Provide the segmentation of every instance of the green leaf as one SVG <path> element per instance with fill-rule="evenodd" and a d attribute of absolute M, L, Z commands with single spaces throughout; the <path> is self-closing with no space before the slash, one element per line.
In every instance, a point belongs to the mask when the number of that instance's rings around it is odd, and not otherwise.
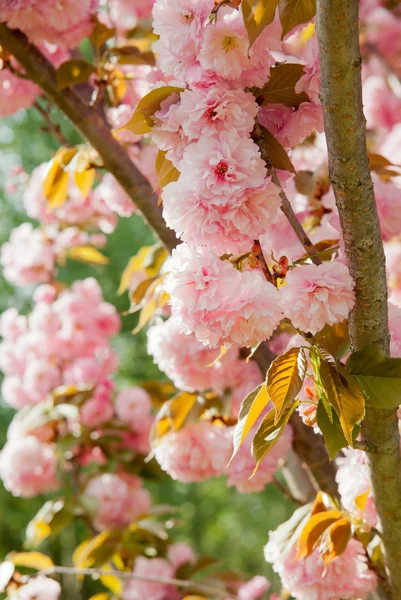
<path fill-rule="evenodd" d="M 76 247 L 69 248 L 66 253 L 70 259 L 94 265 L 105 265 L 109 263 L 109 259 L 105 256 L 96 248 L 92 246 L 74 246 Z"/>
<path fill-rule="evenodd" d="M 273 134 L 261 125 L 259 125 L 262 132 L 263 139 L 261 143 L 273 167 L 277 169 L 288 171 L 295 174 L 296 172 L 294 167 L 286 151 L 279 141 L 275 138 Z"/>
<path fill-rule="evenodd" d="M 345 437 L 338 417 L 336 413 L 332 412 L 331 419 L 325 407 L 324 403 L 321 399 L 318 405 L 316 414 L 317 424 L 325 440 L 326 446 L 331 460 L 333 460 L 341 449 L 348 446 L 348 443 Z"/>
<path fill-rule="evenodd" d="M 168 98 L 174 93 L 179 94 L 184 90 L 182 88 L 171 86 L 162 86 L 151 91 L 141 99 L 137 106 L 131 119 L 122 127 L 118 130 L 125 130 L 127 129 L 138 135 L 148 133 L 150 132 L 154 124 L 152 117 L 160 108 L 162 102 Z"/>
<path fill-rule="evenodd" d="M 281 24 L 283 29 L 281 39 L 282 39 L 293 29 L 297 26 L 307 22 L 315 16 L 316 12 L 316 0 L 279 0 L 279 12 Z"/>
<path fill-rule="evenodd" d="M 297 544 L 297 553 L 295 560 L 305 559 L 312 554 L 318 545 L 327 529 L 343 517 L 342 511 L 337 510 L 327 511 L 319 512 L 311 516 L 302 531 Z"/>
<path fill-rule="evenodd" d="M 275 423 L 277 423 L 283 411 L 287 409 L 289 404 L 294 400 L 301 390 L 307 367 L 306 351 L 302 348 L 293 348 L 288 351 L 274 360 L 271 365 L 267 373 L 267 391 L 276 409 L 276 414 Z"/>
<path fill-rule="evenodd" d="M 151 433 L 151 439 L 152 443 L 156 443 L 166 434 L 171 431 L 177 431 L 184 425 L 190 413 L 197 401 L 197 394 L 188 392 L 179 392 L 176 396 L 164 403 L 156 417 Z"/>
<path fill-rule="evenodd" d="M 33 569 L 39 571 L 47 569 L 53 567 L 53 562 L 51 558 L 39 552 L 23 552 L 19 553 L 10 553 L 7 558 L 16 566 L 28 568 Z"/>
<path fill-rule="evenodd" d="M 78 59 L 63 62 L 56 72 L 56 80 L 58 89 L 63 89 L 72 85 L 83 83 L 87 81 L 92 74 L 96 72 L 96 69 L 94 65 L 84 60 Z"/>
<path fill-rule="evenodd" d="M 343 358 L 350 351 L 350 341 L 348 329 L 348 321 L 345 320 L 341 323 L 337 323 L 331 326 L 327 325 L 319 332 L 315 336 L 315 340 L 318 346 L 320 346 L 327 350 L 332 356 L 339 359 Z"/>
<path fill-rule="evenodd" d="M 274 103 L 282 104 L 286 106 L 298 108 L 304 102 L 309 102 L 309 96 L 304 92 L 297 94 L 295 91 L 296 84 L 304 74 L 304 66 L 300 64 L 283 63 L 276 66 L 271 69 L 269 79 L 264 87 L 253 92 L 256 97 L 263 96 L 262 105 Z"/>
<path fill-rule="evenodd" d="M 351 446 L 353 445 L 353 429 L 363 420 L 365 413 L 365 404 L 363 395 L 356 382 L 351 376 L 349 376 L 342 365 L 338 363 L 337 366 L 323 359 L 320 364 L 319 373 L 321 381 L 329 402 L 338 415 L 343 432 L 346 439 Z"/>
<path fill-rule="evenodd" d="M 254 438 L 252 448 L 252 454 L 257 464 L 255 471 L 255 473 L 260 463 L 280 438 L 287 423 L 293 413 L 298 406 L 300 402 L 294 402 L 285 410 L 277 423 L 275 423 L 275 409 L 271 410 L 264 418 Z"/>
<path fill-rule="evenodd" d="M 242 402 L 234 435 L 234 448 L 231 460 L 232 460 L 238 451 L 242 443 L 245 439 L 254 425 L 263 410 L 268 404 L 270 399 L 266 388 L 266 384 L 264 383 L 256 387 Z"/>
<path fill-rule="evenodd" d="M 115 36 L 115 30 L 108 27 L 98 20 L 98 19 L 95 15 L 93 18 L 94 24 L 95 22 L 94 28 L 90 37 L 91 42 L 96 46 L 99 47 L 103 45 L 111 38 Z"/>
<path fill-rule="evenodd" d="M 174 166 L 171 161 L 166 158 L 166 152 L 161 150 L 160 149 L 157 155 L 155 164 L 156 170 L 158 176 L 158 180 L 160 188 L 163 189 L 166 185 L 179 179 L 180 173 Z"/>
<path fill-rule="evenodd" d="M 374 346 L 369 346 L 361 350 L 352 353 L 347 362 L 346 367 L 347 371 L 356 378 L 367 399 L 368 403 L 376 407 L 386 409 L 395 409 L 401 404 L 401 358 L 391 358 L 384 355 L 380 349 Z"/>
<path fill-rule="evenodd" d="M 250 49 L 265 27 L 273 22 L 278 3 L 279 0 L 242 0 L 242 9 L 243 17 L 249 40 L 249 47 Z"/>
<path fill-rule="evenodd" d="M 73 512 L 70 507 L 66 506 L 64 500 L 47 501 L 37 514 L 27 526 L 26 535 L 27 542 L 31 546 L 37 546 L 45 539 L 51 535 L 61 531 L 74 520 Z"/>

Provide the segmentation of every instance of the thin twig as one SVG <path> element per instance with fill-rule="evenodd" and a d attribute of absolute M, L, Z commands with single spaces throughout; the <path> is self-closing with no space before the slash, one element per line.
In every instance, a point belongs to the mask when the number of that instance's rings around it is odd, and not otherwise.
<path fill-rule="evenodd" d="M 299 506 L 303 506 L 304 504 L 301 500 L 297 499 L 291 492 L 289 488 L 285 485 L 275 476 L 274 476 L 272 481 L 276 488 L 283 494 L 292 502 Z"/>
<path fill-rule="evenodd" d="M 59 125 L 53 122 L 51 118 L 50 113 L 47 111 L 36 101 L 33 106 L 40 114 L 46 123 L 46 128 L 57 140 L 61 145 L 66 146 L 70 146 L 70 142 L 67 138 L 62 132 Z"/>
<path fill-rule="evenodd" d="M 227 600 L 231 599 L 235 600 L 236 597 L 225 591 L 207 586 L 207 585 L 190 580 L 184 580 L 173 578 L 145 575 L 139 575 L 132 572 L 94 568 L 81 568 L 58 566 L 54 566 L 40 571 L 37 574 L 45 576 L 55 574 L 79 575 L 96 577 L 107 576 L 113 576 L 123 580 L 136 580 L 151 583 L 157 583 L 167 585 L 172 585 L 186 589 L 196 589 L 197 591 Z"/>
<path fill-rule="evenodd" d="M 272 172 L 272 180 L 281 190 L 279 194 L 282 201 L 281 208 L 282 211 L 286 217 L 306 252 L 315 265 L 320 265 L 322 262 L 315 247 L 299 221 L 285 192 L 281 185 L 275 169 L 273 167 Z"/>

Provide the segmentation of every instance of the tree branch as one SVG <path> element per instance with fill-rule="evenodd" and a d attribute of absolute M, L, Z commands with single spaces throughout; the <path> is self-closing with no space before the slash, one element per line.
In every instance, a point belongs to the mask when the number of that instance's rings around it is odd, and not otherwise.
<path fill-rule="evenodd" d="M 385 353 L 389 353 L 389 334 L 387 316 L 387 289 L 384 252 L 366 148 L 366 127 L 362 104 L 361 63 L 358 29 L 358 0 L 317 0 L 317 27 L 321 73 L 321 92 L 328 149 L 330 178 L 333 186 L 339 211 L 347 261 L 355 283 L 356 303 L 350 317 L 350 334 L 353 350 L 360 349 L 369 344 L 373 344 L 381 348 Z M 366 454 L 369 463 L 376 507 L 381 522 L 386 558 L 394 599 L 401 599 L 401 468 L 400 445 L 397 415 L 391 410 L 384 410 L 367 406 L 365 419 L 362 424 L 362 437 L 367 444 L 377 448 L 377 453 Z"/>
<path fill-rule="evenodd" d="M 102 159 L 105 169 L 111 172 L 128 194 L 141 212 L 151 228 L 169 250 L 173 249 L 178 243 L 174 232 L 166 227 L 162 214 L 161 208 L 157 206 L 158 200 L 148 181 L 132 162 L 127 152 L 113 136 L 105 118 L 99 110 L 95 110 L 82 100 L 82 85 L 79 91 L 71 87 L 62 90 L 58 89 L 56 81 L 56 70 L 41 52 L 18 30 L 11 30 L 4 23 L 0 23 L 0 44 L 5 46 L 23 67 L 26 75 L 42 89 L 46 95 L 70 120 L 76 128 L 88 141 L 98 153 Z"/>
<path fill-rule="evenodd" d="M 315 265 L 321 265 L 322 261 L 319 256 L 315 247 L 299 221 L 285 192 L 281 185 L 276 172 L 273 168 L 272 176 L 272 180 L 281 190 L 279 195 L 282 201 L 281 209 L 305 250 L 305 251 Z"/>
<path fill-rule="evenodd" d="M 212 595 L 226 600 L 231 599 L 235 600 L 236 596 L 220 589 L 213 588 L 207 585 L 191 580 L 184 580 L 159 576 L 143 575 L 137 575 L 132 572 L 95 568 L 81 568 L 57 566 L 53 566 L 38 572 L 38 575 L 48 576 L 54 574 L 80 575 L 96 577 L 106 576 L 108 577 L 113 576 L 121 580 L 131 580 L 142 581 L 150 583 L 156 583 L 175 586 L 183 589 L 187 589 L 195 590 L 201 593 Z"/>

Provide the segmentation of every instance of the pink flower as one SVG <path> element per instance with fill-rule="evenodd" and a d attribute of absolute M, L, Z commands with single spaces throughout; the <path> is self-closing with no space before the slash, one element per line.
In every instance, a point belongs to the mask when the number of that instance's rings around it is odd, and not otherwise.
<path fill-rule="evenodd" d="M 198 341 L 194 335 L 187 335 L 181 332 L 177 322 L 174 318 L 170 318 L 166 321 L 160 321 L 148 329 L 148 350 L 157 365 L 173 382 L 178 389 L 190 391 L 203 391 L 209 389 L 221 389 L 220 379 L 225 380 L 225 371 L 221 360 L 214 362 L 218 355 L 218 350 L 209 348 Z"/>
<path fill-rule="evenodd" d="M 0 71 L 0 117 L 5 117 L 15 113 L 22 109 L 27 109 L 33 104 L 40 93 L 40 89 L 34 84 L 31 81 L 20 78 L 13 74 L 5 68 Z M 0 17 L 1 15 L 1 7 L 0 9 Z"/>
<path fill-rule="evenodd" d="M 55 261 L 52 249 L 52 246 L 39 229 L 34 229 L 30 223 L 24 223 L 12 231 L 9 241 L 2 245 L 0 261 L 3 267 L 3 275 L 9 281 L 17 285 L 26 285 L 46 282 L 52 278 L 55 267 Z"/>
<path fill-rule="evenodd" d="M 85 496 L 92 498 L 96 501 L 96 509 L 93 520 L 94 525 L 98 530 L 117 529 L 122 528 L 149 512 L 151 504 L 150 493 L 142 488 L 142 481 L 136 476 L 125 474 L 111 474 L 105 473 L 90 480 L 85 490 Z"/>
<path fill-rule="evenodd" d="M 377 525 L 377 514 L 373 498 L 368 465 L 366 459 L 365 453 L 351 448 L 346 448 L 342 450 L 344 455 L 336 460 L 338 467 L 336 475 L 342 506 L 348 511 L 358 518 L 363 520 L 373 527 Z M 359 499 L 359 506 L 355 501 Z"/>
<path fill-rule="evenodd" d="M 390 353 L 393 358 L 394 357 L 401 358 L 401 308 L 389 301 L 388 306 L 388 313 L 390 336 L 391 334 Z"/>
<path fill-rule="evenodd" d="M 315 35 L 306 45 L 302 58 L 305 62 L 304 69 L 304 75 L 300 78 L 295 87 L 295 90 L 297 94 L 304 92 L 308 95 L 310 101 L 319 104 L 320 83 L 320 69 L 318 51 L 317 36 Z"/>
<path fill-rule="evenodd" d="M 150 418 L 151 411 L 151 401 L 150 397 L 146 391 L 139 387 L 130 387 L 119 392 L 115 399 L 115 408 L 117 416 L 119 419 L 127 423 L 133 431 L 139 431 L 142 429 L 144 421 Z"/>
<path fill-rule="evenodd" d="M 388 282 L 391 302 L 401 307 L 401 244 L 396 240 L 394 240 L 390 243 L 384 244 L 386 259 L 387 278 Z"/>
<path fill-rule="evenodd" d="M 104 174 L 104 176 L 100 184 L 96 189 L 94 193 L 95 198 L 99 198 L 102 202 L 106 204 L 110 210 L 122 217 L 128 217 L 136 212 L 136 207 L 132 200 L 125 190 L 124 190 L 111 173 Z"/>
<path fill-rule="evenodd" d="M 8 404 L 14 408 L 18 410 L 33 403 L 31 394 L 26 390 L 24 389 L 20 379 L 14 376 L 6 376 L 3 381 L 1 389 L 3 400 Z"/>
<path fill-rule="evenodd" d="M 286 279 L 286 285 L 282 287 L 283 300 L 286 304 L 285 313 L 297 329 L 314 334 L 321 330 L 325 324 L 333 325 L 346 319 L 354 304 L 353 281 L 346 266 L 338 262 L 326 262 L 318 266 L 311 264 L 297 267 L 289 272 Z"/>
<path fill-rule="evenodd" d="M 383 240 L 388 241 L 392 238 L 399 235 L 401 228 L 401 188 L 392 182 L 385 183 L 376 173 L 372 173 L 372 178 L 374 185 L 374 189 L 376 201 L 380 222 L 380 227 Z"/>
<path fill-rule="evenodd" d="M 0 0 L 0 17 L 3 22 L 7 22 L 9 27 L 20 29 L 36 44 L 46 41 L 52 44 L 72 48 L 77 46 L 83 37 L 87 36 L 91 33 L 93 26 L 91 19 L 97 8 L 97 0 L 62 0 L 58 2 L 51 0 L 44 0 L 39 4 L 34 0 Z M 62 11 L 62 18 L 59 17 Z"/>
<path fill-rule="evenodd" d="M 168 547 L 167 553 L 168 559 L 176 571 L 182 566 L 186 564 L 195 564 L 197 559 L 197 558 L 193 550 L 186 542 L 180 542 L 175 544 Z"/>
<path fill-rule="evenodd" d="M 113 23 L 117 25 L 118 28 L 124 31 L 133 29 L 137 24 L 138 19 L 147 18 L 151 17 L 154 0 L 114 0 L 109 8 L 111 19 Z"/>
<path fill-rule="evenodd" d="M 245 190 L 257 189 L 263 186 L 266 175 L 266 166 L 260 155 L 260 151 L 254 142 L 249 138 L 239 136 L 228 131 L 224 131 L 218 136 L 204 137 L 188 146 L 185 151 L 181 165 L 182 183 L 192 190 L 196 191 L 205 198 L 212 199 L 216 205 L 226 205 L 231 197 L 243 195 Z"/>
<path fill-rule="evenodd" d="M 199 340 L 211 346 L 224 346 L 229 347 L 234 343 L 249 347 L 270 337 L 281 319 L 280 294 L 274 286 L 264 280 L 263 276 L 258 271 L 245 271 L 241 273 L 234 268 L 230 262 L 222 260 L 207 247 L 196 248 L 183 244 L 174 250 L 170 265 L 172 270 L 165 281 L 166 289 L 171 295 L 171 303 L 173 314 L 177 319 L 180 327 L 185 333 L 194 333 Z"/>
<path fill-rule="evenodd" d="M 187 335 L 181 332 L 178 323 L 173 317 L 165 321 L 160 321 L 148 329 L 148 351 L 153 357 L 156 364 L 173 382 L 178 389 L 189 391 L 200 391 L 213 390 L 221 394 L 229 388 L 233 389 L 233 403 L 238 404 L 237 399 L 240 395 L 239 403 L 246 396 L 246 390 L 252 391 L 261 380 L 261 374 L 256 363 L 238 359 L 238 348 L 234 346 L 225 354 L 217 360 L 219 351 L 208 347 L 198 341 L 194 335 Z"/>
<path fill-rule="evenodd" d="M 265 548 L 265 557 L 268 562 L 273 562 L 273 570 L 279 574 L 283 585 L 291 595 L 300 600 L 350 600 L 356 597 L 365 599 L 370 592 L 374 590 L 377 584 L 377 576 L 373 571 L 369 570 L 364 549 L 360 542 L 354 539 L 349 541 L 346 551 L 332 562 L 325 568 L 323 561 L 317 550 L 310 556 L 304 560 L 295 560 L 296 549 L 292 546 L 288 551 L 277 554 L 275 543 L 275 538 L 280 528 L 275 532 L 271 532 L 268 544 Z"/>
<path fill-rule="evenodd" d="M 262 107 L 259 113 L 259 120 L 262 125 L 275 135 L 282 145 L 288 148 L 292 148 L 303 141 L 314 132 L 323 132 L 324 126 L 322 109 L 320 104 L 312 102 L 303 102 L 297 110 L 278 104 L 273 104 Z"/>
<path fill-rule="evenodd" d="M 27 318 L 24 316 L 19 314 L 15 308 L 10 308 L 2 313 L 0 317 L 0 335 L 8 341 L 13 342 L 17 341 L 21 334 L 25 333 L 27 329 Z"/>
<path fill-rule="evenodd" d="M 80 415 L 81 417 L 81 423 L 85 426 L 91 428 L 95 428 L 110 420 L 114 414 L 113 406 L 111 400 L 111 396 L 113 392 L 114 386 L 112 381 L 106 379 L 99 382 L 95 389 L 92 397 L 83 404 Z"/>
<path fill-rule="evenodd" d="M 399 123 L 399 116 L 401 109 L 401 99 L 396 96 L 383 78 L 373 75 L 364 82 L 363 89 L 364 113 L 367 120 L 367 126 L 370 128 L 383 128 L 390 133 L 394 126 Z"/>
<path fill-rule="evenodd" d="M 121 447 L 130 449 L 137 453 L 145 455 L 145 456 L 149 454 L 151 450 L 150 443 L 150 436 L 153 424 L 154 424 L 154 417 L 149 415 L 150 416 L 143 416 L 141 421 L 140 428 L 128 432 L 124 432 L 121 437 L 122 439 Z"/>
<path fill-rule="evenodd" d="M 230 458 L 232 451 L 232 429 L 215 426 L 205 421 L 191 423 L 179 431 L 169 433 L 163 437 L 155 448 L 155 456 L 162 469 L 168 473 L 172 478 L 182 482 L 196 482 L 222 474 Z"/>
<path fill-rule="evenodd" d="M 181 102 L 177 112 L 182 124 L 183 131 L 189 140 L 198 140 L 204 136 L 210 136 L 231 130 L 236 132 L 239 136 L 244 136 L 252 131 L 258 111 L 258 106 L 253 95 L 242 90 L 231 90 L 222 85 L 217 85 L 209 88 L 194 91 L 187 90 L 180 94 Z"/>
<path fill-rule="evenodd" d="M 238 592 L 238 600 L 256 600 L 262 597 L 265 593 L 269 589 L 271 584 L 265 577 L 261 576 L 254 576 L 251 580 L 244 584 L 239 587 Z"/>
<path fill-rule="evenodd" d="M 282 256 L 286 256 L 292 263 L 306 253 L 302 245 L 284 214 L 279 212 L 277 217 L 271 225 L 266 233 L 261 237 L 260 241 L 265 258 L 270 264 L 272 256 L 277 260 Z M 339 236 L 338 232 L 331 224 L 326 223 L 315 228 L 312 232 L 308 232 L 313 243 L 329 239 L 336 240 Z M 307 215 L 303 212 L 297 212 L 297 217 L 302 222 Z"/>
<path fill-rule="evenodd" d="M 267 177 L 262 187 L 256 190 L 250 190 L 235 198 L 228 196 L 225 204 L 221 203 L 226 199 L 220 195 L 214 198 L 204 197 L 196 191 L 191 191 L 180 181 L 168 184 L 163 191 L 164 208 L 163 214 L 168 226 L 176 231 L 178 236 L 184 241 L 196 245 L 209 245 L 219 254 L 230 252 L 239 254 L 250 250 L 255 240 L 265 233 L 276 219 L 281 202 L 279 194 L 279 188 Z"/>
<path fill-rule="evenodd" d="M 39 302 L 51 305 L 57 297 L 57 292 L 56 288 L 52 285 L 48 284 L 44 284 L 35 289 L 33 294 L 33 298 L 34 302 L 39 303 Z"/>
<path fill-rule="evenodd" d="M 292 428 L 287 426 L 279 440 L 263 460 L 255 474 L 253 475 L 256 466 L 255 461 L 251 454 L 251 449 L 252 441 L 256 431 L 251 432 L 242 445 L 227 470 L 228 477 L 227 482 L 228 487 L 235 487 L 239 493 L 253 493 L 263 491 L 266 485 L 272 481 L 275 473 L 280 467 L 280 462 L 284 462 L 292 441 Z"/>
<path fill-rule="evenodd" d="M 180 595 L 176 587 L 163 583 L 156 583 L 138 580 L 125 580 L 122 596 L 123 600 L 178 600 Z M 174 578 L 174 568 L 168 561 L 162 558 L 155 558 L 149 559 L 143 556 L 138 556 L 135 561 L 133 572 L 136 576 L 162 578 Z"/>
<path fill-rule="evenodd" d="M 199 48 L 199 41 L 202 25 L 213 7 L 213 0 L 157 0 L 154 5 L 153 10 L 153 29 L 156 34 L 160 36 L 160 42 L 172 52 L 178 55 L 186 56 L 196 54 Z"/>
<path fill-rule="evenodd" d="M 261 53 L 262 43 L 256 43 L 249 52 L 249 41 L 243 20 L 241 11 L 225 7 L 219 11 L 217 22 L 209 25 L 205 28 L 203 39 L 198 59 L 203 69 L 222 79 L 230 81 L 240 80 L 244 87 L 249 86 L 262 86 L 267 80 L 269 74 L 270 66 L 275 63 L 266 46 Z"/>
<path fill-rule="evenodd" d="M 20 587 L 8 597 L 12 600 L 58 600 L 61 593 L 61 587 L 58 581 L 41 575 L 30 578 L 28 582 Z"/>
<path fill-rule="evenodd" d="M 230 385 L 232 394 L 231 401 L 231 412 L 234 417 L 238 417 L 239 410 L 242 402 L 250 392 L 256 388 L 263 380 L 262 372 L 256 361 L 252 360 L 247 361 L 243 360 L 236 360 L 231 367 L 227 365 L 226 369 L 230 371 Z"/>
<path fill-rule="evenodd" d="M 152 130 L 152 139 L 160 150 L 167 152 L 166 156 L 179 170 L 182 160 L 184 151 L 188 143 L 188 139 L 184 133 L 182 125 L 183 118 L 179 111 L 179 97 L 177 93 L 173 93 L 165 100 L 161 104 L 160 109 L 154 114 L 153 119 L 155 124 Z"/>
<path fill-rule="evenodd" d="M 58 489 L 57 473 L 56 471 L 57 465 L 57 460 L 53 446 L 41 443 L 36 437 L 28 436 L 24 438 L 7 442 L 0 454 L 0 477 L 2 478 L 5 488 L 15 496 L 20 496 L 28 498 Z"/>
<path fill-rule="evenodd" d="M 57 366 L 51 365 L 47 360 L 38 360 L 28 362 L 23 379 L 23 387 L 29 393 L 33 404 L 45 400 L 48 393 L 53 389 L 61 385 L 61 379 L 60 372 Z"/>

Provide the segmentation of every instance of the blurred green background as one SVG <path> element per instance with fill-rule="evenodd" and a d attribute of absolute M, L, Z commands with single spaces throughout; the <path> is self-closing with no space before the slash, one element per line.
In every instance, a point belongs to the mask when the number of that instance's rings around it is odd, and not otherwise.
<path fill-rule="evenodd" d="M 236 491 L 226 488 L 223 478 L 192 485 L 179 484 L 167 478 L 151 488 L 156 502 L 167 503 L 180 507 L 180 526 L 172 533 L 176 540 L 188 540 L 199 553 L 213 556 L 220 560 L 223 569 L 236 569 L 251 574 L 263 574 L 272 579 L 274 589 L 279 590 L 279 584 L 263 558 L 263 547 L 267 540 L 268 532 L 291 515 L 295 507 L 271 484 L 262 494 L 239 495 Z M 11 229 L 27 219 L 23 211 L 21 191 L 15 194 L 6 193 L 5 189 L 11 167 L 20 163 L 28 174 L 40 163 L 50 159 L 59 145 L 50 135 L 42 131 L 42 117 L 31 108 L 0 122 L 0 244 L 8 239 Z M 118 297 L 116 292 L 121 274 L 129 259 L 143 245 L 152 241 L 152 235 L 139 217 L 134 216 L 129 219 L 121 219 L 114 233 L 109 236 L 105 253 L 110 259 L 109 266 L 96 268 L 72 262 L 59 272 L 59 278 L 66 282 L 90 276 L 97 278 L 108 301 L 116 305 L 121 314 L 128 306 L 127 296 Z M 131 335 L 136 316 L 123 317 L 123 331 L 114 342 L 121 358 L 119 378 L 121 384 L 140 383 L 144 380 L 161 376 L 146 353 L 146 338 L 143 332 L 136 336 Z M 0 560 L 11 550 L 21 549 L 26 525 L 43 503 L 43 499 L 26 500 L 12 497 L 0 484 Z M 71 554 L 82 533 L 79 527 L 69 527 L 50 543 L 55 562 L 70 564 Z M 0 311 L 13 306 L 23 311 L 29 310 L 32 289 L 12 287 L 0 276 Z M 8 424 L 14 412 L 2 403 L 0 409 L 0 447 L 4 444 Z M 66 120 L 54 110 L 54 118 L 73 144 L 81 140 Z M 86 598 L 72 585 L 64 589 L 64 599 Z"/>

